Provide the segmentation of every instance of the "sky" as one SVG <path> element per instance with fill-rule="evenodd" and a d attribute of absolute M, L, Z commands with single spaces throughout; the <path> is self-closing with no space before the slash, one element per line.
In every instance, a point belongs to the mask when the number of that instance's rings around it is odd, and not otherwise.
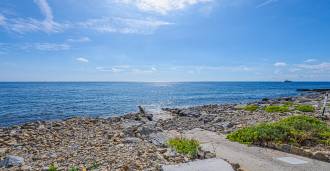
<path fill-rule="evenodd" d="M 281 81 L 285 80 L 304 81 L 330 81 L 330 1 L 325 0 L 169 0 L 65 0 L 0 0 L 0 81 Z"/>

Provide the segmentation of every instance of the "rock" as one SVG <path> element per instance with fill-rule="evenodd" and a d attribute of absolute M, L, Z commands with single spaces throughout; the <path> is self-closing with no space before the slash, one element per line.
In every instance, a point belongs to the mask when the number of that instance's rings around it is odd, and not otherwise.
<path fill-rule="evenodd" d="M 178 113 L 180 117 L 181 116 L 192 117 L 197 117 L 201 116 L 201 113 L 195 110 L 189 109 L 184 109 L 182 110 Z"/>
<path fill-rule="evenodd" d="M 152 122 L 148 122 L 148 123 L 143 125 L 138 128 L 137 127 L 137 131 L 140 135 L 145 136 L 150 134 L 156 131 L 156 127 L 155 124 L 157 123 Z"/>
<path fill-rule="evenodd" d="M 0 149 L 0 156 L 4 154 L 8 151 L 8 148 L 2 147 Z"/>
<path fill-rule="evenodd" d="M 15 166 L 20 166 L 24 164 L 24 158 L 18 156 L 8 155 L 4 158 L 4 159 L 0 161 L 0 168 L 7 168 Z"/>
<path fill-rule="evenodd" d="M 316 151 L 313 155 L 314 158 L 320 160 L 329 162 L 328 161 L 330 160 L 330 156 L 329 156 L 323 152 L 319 151 L 317 153 Z"/>
<path fill-rule="evenodd" d="M 134 136 L 135 135 L 135 131 L 139 128 L 138 127 L 142 125 L 143 123 L 139 121 L 129 120 L 131 121 L 127 121 L 122 123 L 122 127 L 125 129 L 123 130 L 126 135 L 130 136 Z"/>
<path fill-rule="evenodd" d="M 140 138 L 130 137 L 126 137 L 128 138 L 124 138 L 123 143 L 129 143 L 127 144 L 134 143 L 138 143 L 142 141 Z"/>
<path fill-rule="evenodd" d="M 234 126 L 231 122 L 225 121 L 227 122 L 223 122 L 216 124 L 220 126 L 221 126 L 225 129 L 232 128 Z"/>
<path fill-rule="evenodd" d="M 155 145 L 158 146 L 165 146 L 166 144 L 166 143 L 170 137 L 165 133 L 163 132 L 156 132 L 158 133 L 153 133 L 149 135 L 149 141 Z"/>

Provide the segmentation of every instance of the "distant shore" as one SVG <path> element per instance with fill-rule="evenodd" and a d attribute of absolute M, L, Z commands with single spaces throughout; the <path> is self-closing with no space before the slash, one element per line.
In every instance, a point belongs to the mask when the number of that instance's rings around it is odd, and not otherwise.
<path fill-rule="evenodd" d="M 288 97 L 272 99 L 264 99 L 246 105 L 258 105 L 259 109 L 253 110 L 245 110 L 246 104 L 203 105 L 187 108 L 167 108 L 158 113 L 152 113 L 145 111 L 141 107 L 140 112 L 127 114 L 122 116 L 112 117 L 108 119 L 96 118 L 82 118 L 78 117 L 57 121 L 42 121 L 4 128 L 0 128 L 0 159 L 5 160 L 8 155 L 15 156 L 22 160 L 13 166 L 2 166 L 10 170 L 33 170 L 46 169 L 54 163 L 60 170 L 69 168 L 73 166 L 83 168 L 114 169 L 123 170 L 127 169 L 140 170 L 160 170 L 162 165 L 172 164 L 186 162 L 192 160 L 188 157 L 174 152 L 166 146 L 166 142 L 170 137 L 178 136 L 185 131 L 199 128 L 221 134 L 226 134 L 247 126 L 256 124 L 256 123 L 277 121 L 285 117 L 302 114 L 319 117 L 323 102 L 325 92 L 314 91 L 294 97 Z M 283 112 L 274 112 L 270 113 L 262 109 L 262 107 L 272 105 L 280 105 L 287 104 L 290 110 Z M 310 112 L 306 113 L 296 110 L 288 104 L 307 104 L 315 107 L 315 112 Z M 312 154 L 323 151 L 328 152 L 330 148 L 322 146 L 304 148 Z M 213 155 L 205 155 L 211 152 L 204 152 L 204 155 L 200 155 L 200 159 L 211 157 Z M 326 160 L 330 161 L 330 157 Z"/>

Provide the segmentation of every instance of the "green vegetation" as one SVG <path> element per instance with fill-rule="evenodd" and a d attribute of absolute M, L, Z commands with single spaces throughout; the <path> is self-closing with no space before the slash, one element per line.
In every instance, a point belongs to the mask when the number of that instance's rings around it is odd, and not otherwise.
<path fill-rule="evenodd" d="M 273 123 L 266 123 L 260 124 L 253 126 L 244 128 L 236 131 L 228 135 L 227 138 L 232 141 L 236 141 L 245 144 L 262 144 L 266 142 L 282 143 L 286 143 L 294 145 L 303 146 L 313 145 L 320 144 L 330 145 L 330 127 L 324 122 L 320 120 L 313 117 L 307 116 L 292 116 Z"/>
<path fill-rule="evenodd" d="M 98 164 L 95 160 L 90 168 L 90 170 L 98 169 L 100 165 L 101 164 Z"/>
<path fill-rule="evenodd" d="M 70 171 L 79 171 L 79 168 L 75 166 L 71 167 L 67 170 Z"/>
<path fill-rule="evenodd" d="M 297 110 L 303 112 L 314 112 L 315 110 L 315 108 L 313 106 L 309 105 L 298 105 L 294 108 Z"/>
<path fill-rule="evenodd" d="M 272 105 L 265 107 L 265 108 L 264 110 L 269 113 L 278 112 L 288 112 L 289 110 L 289 106 L 285 105 L 279 106 Z"/>
<path fill-rule="evenodd" d="M 57 171 L 57 168 L 53 162 L 48 168 L 48 171 Z"/>
<path fill-rule="evenodd" d="M 283 105 L 288 106 L 293 106 L 295 104 L 293 102 L 289 101 L 283 103 L 285 104 Z"/>
<path fill-rule="evenodd" d="M 251 104 L 253 105 L 247 105 L 243 107 L 244 110 L 252 112 L 257 110 L 259 107 L 257 105 Z"/>
<path fill-rule="evenodd" d="M 197 156 L 198 151 L 200 147 L 200 145 L 198 141 L 193 139 L 177 138 L 173 138 L 168 141 L 168 145 L 177 152 L 183 154 L 188 155 L 193 158 Z"/>

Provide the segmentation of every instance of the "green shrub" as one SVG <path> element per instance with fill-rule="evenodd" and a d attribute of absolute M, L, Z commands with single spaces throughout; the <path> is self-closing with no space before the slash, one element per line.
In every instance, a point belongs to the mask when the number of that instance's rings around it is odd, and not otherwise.
<path fill-rule="evenodd" d="M 285 104 L 283 105 L 288 106 L 293 106 L 295 104 L 293 102 L 289 101 L 283 103 Z"/>
<path fill-rule="evenodd" d="M 258 106 L 253 104 L 254 105 L 247 105 L 243 107 L 244 110 L 252 112 L 255 111 L 259 108 Z"/>
<path fill-rule="evenodd" d="M 315 110 L 315 108 L 313 106 L 309 105 L 298 105 L 294 108 L 297 110 L 303 112 L 314 112 Z"/>
<path fill-rule="evenodd" d="M 48 167 L 48 171 L 57 171 L 57 168 L 54 163 L 52 164 Z"/>
<path fill-rule="evenodd" d="M 188 155 L 193 158 L 197 156 L 198 151 L 200 147 L 200 145 L 198 141 L 193 139 L 177 138 L 173 138 L 168 141 L 168 145 L 177 152 L 183 154 Z"/>
<path fill-rule="evenodd" d="M 245 144 L 261 144 L 266 142 L 285 143 L 304 146 L 305 145 L 316 144 L 320 144 L 320 143 L 328 145 L 330 144 L 330 127 L 324 122 L 315 118 L 307 116 L 292 116 L 273 123 L 266 123 L 260 124 L 253 126 L 244 128 L 236 131 L 228 135 L 227 138 L 232 141 L 236 141 Z"/>
<path fill-rule="evenodd" d="M 270 113 L 277 112 L 287 112 L 289 111 L 289 107 L 287 105 L 279 106 L 272 105 L 265 107 L 264 111 L 265 109 L 265 111 Z"/>

